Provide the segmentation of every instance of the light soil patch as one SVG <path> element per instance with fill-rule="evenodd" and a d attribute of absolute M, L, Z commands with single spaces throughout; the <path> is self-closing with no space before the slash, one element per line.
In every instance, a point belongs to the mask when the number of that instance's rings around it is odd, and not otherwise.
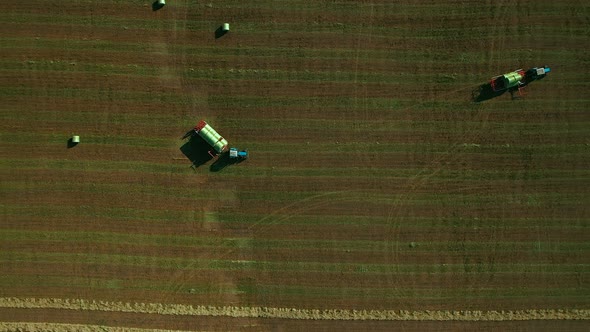
<path fill-rule="evenodd" d="M 521 321 L 532 320 L 590 320 L 590 310 L 584 309 L 572 309 L 544 310 L 540 309 L 505 311 L 453 310 L 434 310 L 418 311 L 396 310 L 357 310 L 335 309 L 324 310 L 312 309 L 279 308 L 259 307 L 237 307 L 229 306 L 217 307 L 213 306 L 152 303 L 132 303 L 74 299 L 42 298 L 0 298 L 0 307 L 9 308 L 46 308 L 66 310 L 76 310 L 122 312 L 168 315 L 207 316 L 217 316 L 243 318 L 247 317 L 256 318 L 272 318 L 310 320 L 363 320 L 420 321 L 424 320 L 431 321 L 510 321 L 517 320 Z"/>

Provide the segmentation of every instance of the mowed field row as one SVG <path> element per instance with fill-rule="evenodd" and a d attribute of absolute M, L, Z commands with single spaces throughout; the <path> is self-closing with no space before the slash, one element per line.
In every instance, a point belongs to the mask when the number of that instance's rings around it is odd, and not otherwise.
<path fill-rule="evenodd" d="M 336 98 L 343 91 L 353 94 L 360 98 L 369 98 L 386 97 L 394 91 L 418 99 L 426 99 L 430 96 L 440 97 L 458 91 L 462 92 L 462 100 L 469 101 L 473 89 L 477 87 L 477 82 L 469 82 L 458 85 L 443 84 L 435 82 L 415 82 L 421 85 L 421 90 L 412 89 L 408 82 L 389 83 L 373 82 L 362 83 L 359 90 L 359 83 L 334 81 L 325 83 L 318 80 L 306 81 L 300 86 L 297 81 L 286 81 L 247 79 L 233 80 L 228 83 L 218 79 L 184 79 L 179 82 L 178 78 L 172 80 L 164 78 L 147 76 L 141 78 L 140 83 L 136 82 L 132 87 L 128 88 L 131 93 L 136 92 L 140 96 L 147 93 L 153 95 L 158 101 L 167 97 L 166 91 L 158 100 L 158 92 L 153 87 L 159 84 L 164 84 L 170 86 L 164 90 L 178 93 L 183 89 L 179 83 L 184 83 L 184 89 L 191 86 L 197 89 L 208 86 L 204 91 L 220 91 L 216 94 L 232 96 L 239 96 L 248 94 L 249 86 L 256 81 L 257 91 L 249 91 L 253 95 L 262 96 L 266 94 L 290 97 L 298 97 L 303 96 Z M 74 94 L 77 90 L 97 86 L 91 81 L 105 78 L 104 74 L 68 73 L 55 74 L 44 72 L 37 72 L 34 76 L 30 77 L 5 73 L 7 80 L 17 79 L 31 88 L 38 88 L 44 77 L 53 79 L 56 87 L 61 87 L 63 93 L 69 93 Z M 100 91 L 108 98 L 109 90 L 119 85 L 132 83 L 132 78 L 119 75 L 111 75 L 105 82 Z M 565 88 L 570 88 L 576 84 L 572 81 L 561 84 Z M 410 76 L 408 80 L 419 81 L 419 77 Z M 15 94 L 19 91 L 27 93 L 26 90 L 13 90 Z M 120 92 L 113 91 L 115 98 Z M 172 99 L 176 96 L 172 94 L 167 96 Z M 4 93 L 11 93 L 10 89 Z M 35 91 L 28 92 L 35 95 Z"/>
<path fill-rule="evenodd" d="M 295 54 L 288 52 L 284 48 L 246 49 L 239 47 L 232 47 L 222 50 L 212 47 L 200 47 L 180 45 L 172 47 L 171 51 L 183 52 L 184 67 L 175 66 L 174 70 L 189 78 L 207 77 L 221 79 L 229 77 L 243 78 L 255 76 L 262 79 L 278 79 L 285 77 L 301 80 L 343 80 L 355 73 L 359 82 L 383 81 L 388 82 L 399 82 L 420 70 L 429 69 L 431 75 L 419 75 L 425 79 L 439 83 L 450 83 L 462 76 L 475 81 L 477 73 L 485 69 L 480 53 L 467 51 L 461 54 L 415 50 L 399 50 L 394 53 L 376 50 L 364 50 L 366 58 L 357 58 L 358 54 L 347 49 L 338 50 L 302 49 Z M 168 65 L 169 53 L 156 49 L 144 50 L 145 44 L 129 43 L 109 43 L 88 41 L 80 43 L 74 40 L 22 38 L 18 39 L 4 38 L 0 39 L 0 45 L 5 50 L 0 56 L 5 70 L 34 70 L 71 72 L 83 71 L 112 74 L 122 74 L 142 76 L 161 75 L 161 64 Z M 557 51 L 549 50 L 533 53 L 529 50 L 511 49 L 509 56 L 529 61 L 540 60 L 544 57 L 560 57 L 570 60 L 576 60 L 576 56 L 561 50 Z M 472 70 L 465 72 L 453 72 L 448 70 L 457 70 L 457 63 L 469 65 Z M 395 70 L 397 76 L 385 75 Z M 582 75 L 579 73 L 568 73 L 568 75 Z M 242 57 L 247 57 L 247 61 L 242 61 Z M 68 52 L 64 53 L 63 48 L 67 48 Z M 214 66 L 220 63 L 224 66 Z M 507 60 L 505 66 L 510 64 Z"/>
<path fill-rule="evenodd" d="M 70 293 L 77 291 L 107 291 L 98 298 L 107 299 L 112 296 L 122 299 L 127 290 L 138 298 L 145 292 L 157 295 L 164 294 L 179 300 L 191 302 L 203 297 L 222 305 L 223 299 L 214 300 L 215 295 L 238 295 L 250 298 L 252 303 L 262 303 L 264 294 L 279 293 L 286 297 L 301 301 L 312 300 L 317 301 L 322 295 L 337 300 L 343 295 L 377 304 L 378 300 L 388 301 L 380 307 L 386 308 L 397 300 L 411 301 L 413 297 L 420 296 L 425 302 L 443 304 L 442 300 L 455 304 L 462 298 L 477 299 L 487 297 L 506 302 L 523 297 L 542 299 L 548 297 L 557 302 L 542 306 L 557 308 L 571 297 L 576 298 L 579 303 L 576 307 L 583 307 L 583 295 L 579 294 L 582 281 L 589 273 L 574 264 L 564 264 L 559 272 L 547 264 L 516 268 L 500 262 L 491 270 L 475 263 L 464 267 L 459 264 L 444 264 L 436 267 L 396 265 L 389 269 L 373 264 L 360 264 L 344 263 L 337 265 L 324 265 L 302 262 L 288 266 L 280 266 L 271 262 L 244 262 L 225 260 L 187 260 L 139 257 L 122 257 L 114 255 L 102 255 L 95 257 L 77 255 L 76 259 L 89 259 L 85 264 L 56 262 L 70 257 L 64 255 L 48 254 L 30 262 L 24 261 L 27 255 L 15 253 L 5 256 L 20 260 L 16 263 L 6 263 L 6 275 L 1 277 L 2 284 L 19 283 L 23 287 L 32 288 L 29 293 L 42 289 L 52 290 L 65 288 L 64 283 L 71 287 Z M 214 281 L 220 274 L 232 272 L 240 281 L 236 283 Z M 33 274 L 37 266 L 53 270 L 45 276 L 41 277 Z M 559 276 L 560 282 L 548 288 L 546 283 L 552 283 L 552 278 L 543 274 L 553 273 Z M 266 268 L 266 272 L 255 273 L 257 283 L 251 280 L 253 269 Z M 401 289 L 388 288 L 386 280 L 395 281 Z M 132 273 L 141 274 L 141 277 L 130 279 L 119 276 Z M 179 277 L 179 272 L 196 274 L 193 278 Z M 307 276 L 310 280 L 302 285 L 299 279 Z M 169 280 L 162 280 L 163 275 L 172 276 Z M 501 287 L 507 283 L 513 284 L 511 288 Z M 18 290 L 11 290 L 6 293 L 19 294 Z M 332 288 L 325 288 L 325 283 L 332 283 Z M 303 267 L 311 270 L 304 273 L 300 272 Z M 439 288 L 441 284 L 449 285 L 443 289 Z M 122 295 L 114 295 L 121 290 Z M 330 301 L 322 307 L 329 306 Z M 115 263 L 100 263 L 110 261 Z"/>
<path fill-rule="evenodd" d="M 360 330 L 393 330 L 377 321 L 567 320 L 588 319 L 588 236 L 589 176 L 588 105 L 587 6 L 577 1 L 472 3 L 450 0 L 430 4 L 417 1 L 274 1 L 206 3 L 175 1 L 154 12 L 144 0 L 89 2 L 68 0 L 57 5 L 32 1 L 6 4 L 0 23 L 12 34 L 0 38 L 1 157 L 0 290 L 0 320 L 21 327 L 18 322 L 78 325 L 51 325 L 55 330 L 91 326 L 194 330 L 279 329 L 298 320 L 335 321 L 314 327 L 339 331 L 338 321 L 368 320 L 376 325 L 354 325 Z M 248 161 L 216 170 L 209 164 L 191 168 L 183 135 L 203 117 L 235 146 L 251 151 Z M 508 93 L 475 104 L 472 99 L 491 75 L 548 64 L 553 70 L 545 79 L 529 84 L 525 97 L 512 101 Z M 213 34 L 222 22 L 231 22 L 232 32 L 218 37 Z M 72 135 L 81 135 L 81 144 L 69 149 L 65 142 Z M 394 325 L 403 330 L 421 330 L 419 325 Z"/>
<path fill-rule="evenodd" d="M 590 312 L 586 310 L 537 310 L 499 311 L 409 311 L 349 310 L 325 310 L 258 307 L 225 307 L 197 306 L 173 304 L 165 305 L 154 303 L 132 303 L 101 301 L 91 301 L 83 299 L 75 300 L 69 300 L 50 298 L 6 298 L 0 298 L 0 306 L 16 308 L 53 308 L 71 310 L 106 311 L 144 313 L 153 313 L 166 315 L 253 317 L 299 319 L 338 320 L 451 320 L 468 321 L 472 320 L 487 321 L 522 320 L 590 319 Z"/>
<path fill-rule="evenodd" d="M 219 211 L 202 214 L 197 213 L 193 210 L 171 210 L 154 207 L 150 209 L 122 208 L 113 207 L 107 208 L 93 209 L 88 206 L 30 205 L 17 204 L 13 205 L 4 204 L 3 208 L 7 215 L 18 221 L 30 221 L 30 223 L 16 222 L 11 227 L 22 229 L 31 229 L 27 226 L 41 227 L 43 218 L 53 222 L 63 220 L 64 216 L 71 215 L 81 219 L 91 218 L 105 225 L 105 229 L 112 229 L 116 232 L 112 225 L 124 223 L 129 227 L 137 227 L 141 225 L 147 229 L 160 227 L 166 223 L 173 225 L 166 234 L 173 233 L 175 228 L 188 229 L 192 223 L 212 222 L 229 224 L 238 223 L 258 224 L 262 220 L 269 219 L 269 214 L 237 213 L 230 211 Z M 337 216 L 308 214 L 292 215 L 283 210 L 272 214 L 272 225 L 323 225 L 327 226 L 350 225 L 355 225 L 359 227 L 390 225 L 393 221 L 399 226 L 410 227 L 416 229 L 434 227 L 471 227 L 479 229 L 488 229 L 513 227 L 522 229 L 547 228 L 585 228 L 585 218 L 570 218 L 548 215 L 534 218 L 500 217 L 495 218 L 490 216 L 483 217 L 451 216 L 386 216 Z M 45 230 L 55 230 L 52 226 L 57 224 L 47 223 Z M 100 231 L 99 226 L 94 227 Z M 86 224 L 87 227 L 94 224 Z"/>

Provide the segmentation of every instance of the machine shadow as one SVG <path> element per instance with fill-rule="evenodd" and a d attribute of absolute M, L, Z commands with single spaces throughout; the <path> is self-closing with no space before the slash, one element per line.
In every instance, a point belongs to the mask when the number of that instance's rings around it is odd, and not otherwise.
<path fill-rule="evenodd" d="M 229 153 L 229 151 L 227 151 L 219 155 L 217 160 L 210 166 L 210 171 L 213 172 L 218 172 L 222 170 L 228 166 L 241 163 L 245 159 L 237 158 L 230 158 Z"/>
<path fill-rule="evenodd" d="M 491 99 L 495 98 L 505 93 L 508 90 L 497 91 L 493 91 L 492 87 L 490 83 L 485 83 L 487 84 L 483 84 L 477 88 L 472 91 L 472 101 L 475 102 L 482 102 Z"/>
<path fill-rule="evenodd" d="M 209 153 L 211 148 L 206 141 L 199 136 L 195 135 L 190 137 L 188 141 L 180 147 L 181 152 L 192 162 L 192 166 L 196 168 L 210 161 L 213 157 Z"/>
<path fill-rule="evenodd" d="M 66 145 L 68 149 L 72 148 L 78 145 L 78 143 L 73 141 L 72 137 L 71 139 L 70 137 L 67 142 L 67 145 Z"/>
<path fill-rule="evenodd" d="M 164 5 L 159 3 L 159 0 L 158 2 L 157 0 L 152 3 L 152 9 L 153 11 L 157 11 L 162 8 L 164 7 Z"/>
<path fill-rule="evenodd" d="M 224 27 L 220 26 L 215 30 L 214 34 L 215 38 L 216 39 L 220 38 L 226 34 L 227 34 L 227 31 L 223 30 L 223 28 Z"/>

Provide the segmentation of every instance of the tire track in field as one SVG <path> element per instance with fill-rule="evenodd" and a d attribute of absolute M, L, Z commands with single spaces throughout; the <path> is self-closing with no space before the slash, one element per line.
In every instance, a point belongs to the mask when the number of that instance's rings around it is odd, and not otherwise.
<path fill-rule="evenodd" d="M 299 215 L 304 212 L 319 208 L 335 202 L 356 202 L 356 197 L 347 196 L 352 193 L 364 193 L 363 191 L 357 190 L 347 190 L 345 191 L 333 191 L 310 196 L 298 200 L 271 212 L 265 216 L 248 226 L 247 231 L 251 231 L 254 235 L 259 232 L 263 231 L 265 227 L 278 223 L 285 222 L 295 215 Z M 429 169 L 425 168 L 409 179 L 408 182 L 409 189 L 407 194 L 397 195 L 388 214 L 386 223 L 393 224 L 392 228 L 393 232 L 392 239 L 395 243 L 394 258 L 397 257 L 399 250 L 399 241 L 395 241 L 395 234 L 399 233 L 399 224 L 395 222 L 391 222 L 393 214 L 399 207 L 399 203 L 403 201 L 407 196 L 421 187 L 427 184 L 429 179 L 439 173 L 444 169 L 444 163 L 453 152 L 459 149 L 460 144 L 455 144 L 448 150 L 446 154 L 442 154 L 433 162 L 439 166 L 428 174 L 422 175 Z M 470 85 L 448 92 L 452 94 L 471 90 L 474 86 Z M 227 257 L 240 248 L 236 248 L 227 250 L 222 257 Z M 426 101 L 411 106 L 404 109 L 404 111 L 411 110 L 429 101 Z M 185 286 L 182 282 L 177 288 L 179 291 Z M 455 156 L 449 163 L 459 158 Z M 488 120 L 486 114 L 484 123 Z M 278 215 L 282 216 L 277 219 L 274 218 Z M 468 188 L 458 189 L 461 190 L 467 190 Z"/>
<path fill-rule="evenodd" d="M 179 41 L 187 39 L 187 25 L 190 8 L 186 6 L 176 6 L 171 19 L 174 23 L 175 28 L 172 35 L 168 39 L 163 35 L 160 39 L 160 44 L 155 43 L 155 47 L 160 46 L 159 52 L 171 59 L 167 61 L 166 67 L 161 76 L 165 87 L 166 78 L 172 77 L 174 81 L 173 87 L 181 91 L 185 94 L 189 96 L 189 104 L 186 110 L 182 111 L 181 117 L 185 119 L 193 117 L 199 113 L 201 118 L 206 118 L 210 121 L 215 118 L 210 114 L 209 95 L 209 89 L 190 80 L 185 71 L 188 66 L 188 60 L 190 57 L 186 48 L 179 49 Z M 171 287 L 170 291 L 165 293 L 168 295 L 161 300 L 166 304 L 175 294 L 191 292 L 187 286 L 188 281 L 186 277 L 186 271 L 180 269 L 168 277 Z M 212 206 L 204 206 L 194 211 L 196 213 L 202 213 L 205 221 L 207 213 L 211 210 L 215 210 L 219 207 L 214 205 Z M 237 289 L 231 278 L 224 273 L 220 273 L 220 277 L 216 280 L 219 284 L 224 283 L 232 283 L 234 289 Z M 184 267 L 192 268 L 196 263 L 190 263 Z M 202 185 L 206 185 L 207 179 Z"/>
<path fill-rule="evenodd" d="M 494 37 L 490 40 L 489 59 L 490 65 L 502 59 L 500 59 L 495 57 L 497 53 L 501 54 L 506 51 L 506 41 L 511 31 L 510 27 L 517 26 L 519 17 L 516 15 L 507 15 L 511 10 L 518 11 L 518 4 L 513 0 L 504 1 L 506 0 L 493 1 L 489 0 L 488 5 L 493 14 L 491 21 L 492 26 L 490 29 L 490 35 Z"/>
<path fill-rule="evenodd" d="M 331 202 L 346 200 L 346 198 L 336 198 L 335 196 L 345 193 L 345 191 L 334 191 L 311 196 L 301 199 L 272 212 L 259 220 L 248 226 L 246 230 L 255 233 L 262 230 L 261 225 L 267 226 L 285 221 L 297 214 L 324 206 Z M 362 46 L 361 42 L 364 37 L 363 32 L 364 23 L 359 26 L 359 30 L 356 51 L 356 56 L 354 62 L 354 101 L 355 107 L 358 103 L 358 78 L 360 54 Z M 374 4 L 370 2 L 370 22 L 368 24 L 373 21 L 374 13 Z M 221 257 L 226 257 L 239 249 L 230 249 Z M 277 214 L 282 214 L 280 218 L 274 220 Z M 179 291 L 185 284 L 179 284 L 178 289 Z M 271 218 L 274 218 L 270 223 L 264 223 Z M 364 108 L 366 114 L 366 103 L 364 102 Z M 369 35 L 368 41 L 371 41 L 371 35 Z M 372 33 L 370 26 L 368 31 Z M 366 93 L 366 87 L 364 89 Z"/>
<path fill-rule="evenodd" d="M 346 197 L 351 193 L 363 193 L 363 191 L 355 190 L 349 190 L 345 191 L 334 191 L 311 196 L 303 198 L 274 211 L 258 220 L 248 227 L 247 230 L 251 231 L 255 234 L 260 231 L 263 231 L 265 226 L 269 226 L 278 223 L 285 222 L 293 216 L 322 207 L 335 202 L 356 202 L 356 197 Z M 399 208 L 399 203 L 403 201 L 407 196 L 421 187 L 427 184 L 429 179 L 443 170 L 445 160 L 452 162 L 460 157 L 457 156 L 450 160 L 447 158 L 460 148 L 461 144 L 454 144 L 446 153 L 439 156 L 434 162 L 438 167 L 428 174 L 423 175 L 428 169 L 425 168 L 408 180 L 409 189 L 407 194 L 397 195 L 388 214 L 387 223 L 393 224 L 392 241 L 395 242 L 394 258 L 396 258 L 399 252 L 399 241 L 394 241 L 396 236 L 399 232 L 399 224 L 395 222 L 391 222 L 394 212 Z M 452 94 L 471 90 L 474 86 L 470 85 L 449 92 Z M 239 249 L 227 249 L 223 257 L 226 257 Z M 404 111 L 417 107 L 427 102 L 427 101 L 407 107 Z M 484 125 L 487 120 L 487 113 L 483 113 Z M 273 218 L 278 214 L 282 216 L 277 219 Z M 468 190 L 468 188 L 457 189 L 460 190 Z M 179 285 L 179 289 L 183 287 L 183 285 Z"/>
<path fill-rule="evenodd" d="M 432 163 L 440 165 L 429 173 L 421 176 L 428 169 L 424 169 L 408 180 L 408 194 L 414 192 L 419 188 L 426 186 L 430 178 L 441 172 L 447 164 L 457 161 L 460 157 L 458 153 L 460 147 L 460 143 L 456 143 L 451 145 L 444 155 L 443 153 Z M 500 47 L 504 48 L 506 36 L 498 36 L 498 30 L 507 26 L 506 22 L 499 20 L 506 14 L 509 9 L 504 3 L 504 0 L 496 3 L 492 2 L 489 5 L 497 8 L 492 19 L 492 23 L 499 23 L 493 25 L 492 31 L 491 35 L 496 36 L 500 39 Z M 400 228 L 399 222 L 393 221 L 394 215 L 399 209 L 398 204 L 393 204 L 388 213 L 388 220 L 392 227 L 392 240 L 395 245 L 392 249 L 393 253 L 393 258 L 397 259 L 399 251 L 400 241 L 396 241 Z M 472 141 L 480 136 L 476 134 L 484 129 L 489 119 L 489 112 L 485 111 L 480 111 L 480 127 L 471 134 L 463 137 L 463 142 Z M 490 57 L 489 62 L 493 63 L 496 47 L 496 39 L 491 41 Z M 463 87 L 448 93 L 453 94 L 475 88 L 471 85 L 468 87 Z M 400 194 L 397 201 L 398 203 L 403 201 L 407 195 Z M 404 110 L 408 110 L 425 103 L 419 103 Z"/>
<path fill-rule="evenodd" d="M 346 198 L 337 199 L 332 196 L 351 191 L 335 191 L 308 197 L 298 200 L 272 212 L 271 213 L 255 222 L 251 225 L 247 227 L 246 231 L 252 232 L 252 236 L 256 235 L 256 233 L 263 230 L 262 226 L 269 226 L 277 223 L 286 221 L 293 216 L 305 211 L 306 211 L 327 205 L 327 204 L 336 200 L 341 201 Z M 186 271 L 181 270 L 170 278 L 172 285 L 176 284 L 170 293 L 169 297 L 166 297 L 163 302 L 165 303 L 172 297 L 174 293 L 181 293 L 183 289 L 186 289 L 186 283 L 180 280 Z M 245 248 L 229 248 L 221 255 L 216 259 L 222 259 L 226 258 L 230 255 L 239 250 L 243 250 Z M 225 283 L 231 283 L 236 291 L 237 289 L 236 280 L 233 280 L 232 276 L 225 277 Z M 273 220 L 269 223 L 264 223 L 278 214 L 282 216 L 278 219 Z M 191 269 L 197 262 L 188 264 L 186 267 Z"/>
<path fill-rule="evenodd" d="M 330 202 L 348 200 L 352 200 L 354 199 L 343 197 L 334 197 L 342 194 L 344 192 L 331 192 L 305 198 L 301 200 L 288 205 L 272 213 L 253 224 L 249 226 L 247 230 L 260 230 L 260 225 L 277 214 L 283 211 L 290 211 L 286 215 L 279 219 L 275 219 L 268 225 L 279 222 L 283 222 L 287 220 L 294 214 L 299 214 L 304 211 L 324 206 Z M 361 49 L 361 35 L 364 39 L 363 30 L 363 25 L 361 25 L 358 39 L 355 66 L 355 77 L 354 82 L 356 87 L 358 72 L 358 67 Z M 180 292 L 185 286 L 185 282 L 180 282 L 174 290 L 173 292 Z M 374 7 L 372 3 L 370 5 L 371 20 L 373 18 L 374 12 Z M 229 249 L 225 254 L 226 257 L 238 249 Z M 355 88 L 355 103 L 359 102 L 356 97 L 358 94 L 357 88 Z M 178 274 L 173 279 L 178 279 L 182 278 L 183 274 Z M 368 39 L 370 43 L 371 35 L 369 34 Z M 369 33 L 372 32 L 369 26 Z M 181 60 L 180 63 L 185 62 Z M 366 93 L 366 87 L 364 87 L 365 91 Z M 364 104 L 364 98 L 362 98 Z"/>
<path fill-rule="evenodd" d="M 369 47 L 363 47 L 362 42 L 363 39 L 367 39 L 366 40 L 367 45 L 370 45 L 372 37 L 372 23 L 374 19 L 374 2 L 369 2 L 371 3 L 367 4 L 370 8 L 370 14 L 368 18 L 367 22 L 359 25 L 359 30 L 357 36 L 356 54 L 354 63 L 353 98 L 354 109 L 358 109 L 358 102 L 359 88 L 358 83 L 359 63 L 361 51 L 366 51 Z M 362 84 L 362 103 L 363 117 L 367 119 L 367 105 L 366 101 L 367 95 L 367 86 L 364 84 Z M 363 33 L 363 29 L 365 25 L 368 26 L 368 35 Z M 362 15 L 362 11 L 358 13 Z"/>
<path fill-rule="evenodd" d="M 400 210 L 400 203 L 404 201 L 411 194 L 417 190 L 427 185 L 428 181 L 439 173 L 445 168 L 446 164 L 452 163 L 460 158 L 458 152 L 460 148 L 461 144 L 457 142 L 451 145 L 445 152 L 438 155 L 436 159 L 432 160 L 431 165 L 439 165 L 434 168 L 424 168 L 408 179 L 407 184 L 407 194 L 397 194 L 395 201 L 392 204 L 387 214 L 386 223 L 391 226 L 391 240 L 394 244 L 391 248 L 391 253 L 394 260 L 398 260 L 400 249 L 400 241 L 397 240 L 399 236 L 401 226 L 399 222 L 395 220 L 395 214 Z M 466 139 L 473 140 L 478 137 L 477 132 L 481 132 L 487 123 L 489 116 L 489 112 L 481 111 L 479 117 L 481 125 L 480 130 L 474 131 L 477 134 L 465 135 L 461 140 L 465 142 Z M 446 93 L 452 95 L 472 90 L 475 87 L 472 85 L 468 85 Z M 405 108 L 401 111 L 409 111 L 430 101 L 424 101 Z"/>
<path fill-rule="evenodd" d="M 209 306 L 200 305 L 196 306 L 183 304 L 137 303 L 75 299 L 45 298 L 27 298 L 5 297 L 0 299 L 0 308 L 41 309 L 47 309 L 135 313 L 164 315 L 203 316 L 246 318 L 263 318 L 309 320 L 339 320 L 343 321 L 358 320 L 381 321 L 515 321 L 542 320 L 590 320 L 590 309 L 539 309 L 498 311 L 464 310 L 424 310 L 420 311 L 394 310 L 306 309 L 265 307 Z"/>
<path fill-rule="evenodd" d="M 344 197 L 336 197 L 345 192 L 330 192 L 308 197 L 288 205 L 274 212 L 251 225 L 246 230 L 261 230 L 260 225 L 277 214 L 283 211 L 290 211 L 286 215 L 278 219 L 273 220 L 270 224 L 266 223 L 263 225 L 270 225 L 277 222 L 283 222 L 289 219 L 292 215 L 320 207 L 324 206 L 331 202 L 338 201 L 354 200 L 355 199 Z M 357 53 L 355 71 L 355 79 L 354 83 L 357 83 L 358 63 L 360 55 L 361 39 L 359 38 L 357 46 Z M 173 292 L 180 292 L 185 287 L 185 283 L 181 282 Z M 441 167 L 437 171 L 432 173 L 428 177 L 421 180 L 423 184 L 427 183 L 428 179 L 433 176 L 441 170 Z M 421 186 L 419 182 L 418 184 L 413 184 L 411 190 L 412 192 Z M 225 254 L 226 257 L 238 249 L 229 249 Z M 371 2 L 371 18 L 374 16 L 373 5 Z M 398 202 L 403 200 L 403 196 L 399 196 Z M 355 96 L 359 95 L 358 94 L 357 88 L 355 88 Z M 418 173 L 414 178 L 418 178 L 422 174 Z M 359 36 L 362 36 L 362 24 Z M 441 156 L 441 161 L 444 161 L 445 156 Z M 181 278 L 182 274 L 176 277 Z M 355 97 L 355 103 L 357 103 L 357 99 Z"/>

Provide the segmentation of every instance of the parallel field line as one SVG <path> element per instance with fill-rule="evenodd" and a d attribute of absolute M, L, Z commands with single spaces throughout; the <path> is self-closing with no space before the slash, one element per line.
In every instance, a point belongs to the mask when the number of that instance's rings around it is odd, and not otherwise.
<path fill-rule="evenodd" d="M 200 316 L 235 317 L 317 320 L 381 320 L 394 321 L 401 320 L 410 321 L 414 320 L 427 321 L 505 321 L 518 320 L 522 321 L 533 320 L 590 320 L 590 309 L 541 309 L 494 311 L 464 310 L 435 310 L 429 311 L 383 310 L 363 310 L 331 309 L 327 310 L 287 308 L 214 306 L 152 303 L 136 303 L 103 301 L 76 299 L 42 298 L 0 298 L 0 307 L 7 308 L 18 308 L 31 309 L 35 308 L 48 309 L 96 311 L 144 313 L 148 314 Z"/>

